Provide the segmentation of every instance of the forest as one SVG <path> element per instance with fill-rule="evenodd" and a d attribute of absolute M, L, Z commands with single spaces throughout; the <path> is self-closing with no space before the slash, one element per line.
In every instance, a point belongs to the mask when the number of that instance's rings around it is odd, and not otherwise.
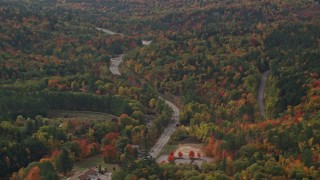
<path fill-rule="evenodd" d="M 105 163 L 116 163 L 121 169 L 112 175 L 112 179 L 192 179 L 196 180 L 217 179 L 320 179 L 320 76 L 320 8 L 319 1 L 245 0 L 203 0 L 191 1 L 169 0 L 47 0 L 39 1 L 17 0 L 2 0 L 0 4 L 0 179 L 53 179 L 61 179 L 69 176 L 75 163 L 101 154 Z M 177 163 L 182 154 L 168 153 L 167 162 L 159 162 L 148 154 L 149 150 L 165 130 L 174 111 L 159 96 L 174 102 L 180 108 L 179 123 L 168 145 L 177 145 L 183 141 L 192 140 L 201 144 L 204 154 L 189 153 L 190 163 L 184 164 Z M 114 118 L 101 120 L 89 118 L 85 120 L 70 117 L 56 118 L 51 115 L 58 111 L 95 112 L 111 114 Z M 259 112 L 258 96 L 262 73 L 269 71 L 264 96 L 265 116 Z M 111 59 L 124 53 L 124 61 L 120 66 L 121 76 L 116 76 L 110 71 Z M 199 165 L 191 163 L 202 156 L 210 157 L 212 161 Z M 104 28 L 116 33 L 110 35 L 95 28 Z M 151 41 L 151 45 L 143 45 L 142 40 Z M 137 145 L 142 148 L 140 153 L 133 147 Z"/>

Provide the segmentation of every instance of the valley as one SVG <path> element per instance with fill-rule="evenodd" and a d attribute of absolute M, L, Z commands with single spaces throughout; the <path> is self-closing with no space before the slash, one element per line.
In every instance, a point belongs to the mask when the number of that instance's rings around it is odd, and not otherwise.
<path fill-rule="evenodd" d="M 172 0 L 168 1 L 112 0 L 48 0 L 38 1 L 16 0 L 2 0 L 0 7 L 0 179 L 71 179 L 91 177 L 105 179 L 307 179 L 319 179 L 320 161 L 320 130 L 319 57 L 320 27 L 319 4 L 315 1 L 290 1 L 270 0 L 186 1 Z"/>

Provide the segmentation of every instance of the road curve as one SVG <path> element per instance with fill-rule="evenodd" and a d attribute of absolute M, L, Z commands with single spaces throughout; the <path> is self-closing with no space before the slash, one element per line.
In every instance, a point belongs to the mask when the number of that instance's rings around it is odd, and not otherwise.
<path fill-rule="evenodd" d="M 165 102 L 173 111 L 172 117 L 172 121 L 166 128 L 162 134 L 154 145 L 150 150 L 150 155 L 154 158 L 156 159 L 160 154 L 160 153 L 164 147 L 168 142 L 169 141 L 171 136 L 175 130 L 176 126 L 176 125 L 178 122 L 180 111 L 178 107 L 171 102 L 167 100 L 165 100 Z"/>
<path fill-rule="evenodd" d="M 178 107 L 171 102 L 167 100 L 165 100 L 165 102 L 173 111 L 172 117 L 172 121 L 166 128 L 162 134 L 154 145 L 150 150 L 150 154 L 153 158 L 157 158 L 165 145 L 167 144 L 171 136 L 175 130 L 175 127 L 178 122 L 180 111 Z M 121 75 L 121 74 L 118 68 L 119 66 L 123 61 L 123 54 L 122 54 L 117 57 L 111 59 L 111 63 L 110 68 L 111 73 L 115 75 Z"/>
<path fill-rule="evenodd" d="M 175 130 L 175 127 L 178 122 L 180 111 L 178 107 L 171 102 L 167 100 L 165 100 L 165 102 L 173 111 L 172 118 L 172 122 L 168 125 L 159 138 L 152 148 L 150 150 L 150 154 L 153 158 L 157 158 L 165 145 L 167 144 L 170 139 L 171 136 Z M 121 74 L 118 68 L 120 63 L 124 62 L 123 61 L 123 54 L 119 56 L 119 57 L 111 59 L 111 64 L 110 69 L 112 73 L 112 74 L 117 75 L 121 75 Z"/>
<path fill-rule="evenodd" d="M 111 58 L 110 70 L 112 74 L 117 75 L 121 75 L 120 71 L 119 70 L 119 65 L 123 62 L 123 58 L 124 54 L 122 54 L 114 58 Z"/>
<path fill-rule="evenodd" d="M 262 76 L 259 89 L 258 94 L 258 102 L 260 115 L 263 117 L 265 117 L 265 111 L 264 98 L 264 94 L 266 86 L 266 82 L 268 74 L 269 74 L 270 70 L 266 71 L 262 74 Z"/>
<path fill-rule="evenodd" d="M 101 31 L 105 33 L 110 35 L 114 35 L 118 34 L 123 35 L 121 33 L 117 33 L 109 30 L 107 29 L 100 28 L 96 27 L 96 30 Z"/>

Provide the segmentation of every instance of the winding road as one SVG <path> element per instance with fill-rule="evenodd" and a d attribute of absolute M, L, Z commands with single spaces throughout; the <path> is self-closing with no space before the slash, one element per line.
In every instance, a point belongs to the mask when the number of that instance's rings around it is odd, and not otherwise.
<path fill-rule="evenodd" d="M 162 134 L 154 145 L 150 150 L 150 154 L 153 158 L 157 158 L 160 154 L 165 145 L 167 144 L 170 139 L 170 137 L 173 133 L 175 131 L 175 127 L 178 122 L 180 111 L 178 107 L 171 102 L 165 99 L 165 103 L 173 110 L 172 121 L 166 128 Z M 264 93 L 265 92 L 266 84 L 267 77 L 270 72 L 270 70 L 263 72 L 262 76 L 258 93 L 258 101 L 260 116 L 265 117 Z M 123 62 L 123 58 L 124 54 L 122 54 L 117 57 L 111 59 L 110 71 L 115 75 L 121 75 L 121 74 L 119 70 L 119 65 Z M 96 29 L 104 32 L 113 35 L 113 32 L 105 29 L 99 28 Z"/>
<path fill-rule="evenodd" d="M 168 125 L 152 148 L 149 150 L 151 156 L 156 159 L 160 154 L 160 153 L 164 147 L 168 142 L 169 141 L 171 136 L 175 130 L 176 125 L 178 122 L 180 111 L 178 107 L 171 102 L 165 99 L 164 99 L 166 104 L 173 110 L 172 118 L 172 122 Z M 113 58 L 111 58 L 110 70 L 112 74 L 117 75 L 121 75 L 121 73 L 119 70 L 119 65 L 123 62 L 123 58 L 124 54 L 122 54 L 117 57 Z M 113 34 L 109 32 L 110 31 L 105 29 L 99 28 L 95 28 L 108 34 L 113 35 Z"/>
<path fill-rule="evenodd" d="M 120 54 L 122 55 L 117 56 L 119 57 L 111 58 L 110 71 L 113 73 L 111 74 L 117 75 L 121 75 L 120 71 L 119 70 L 119 65 L 123 62 L 123 58 L 124 54 Z"/>
<path fill-rule="evenodd" d="M 266 86 L 266 82 L 268 74 L 269 74 L 270 70 L 266 71 L 262 74 L 262 76 L 259 89 L 258 94 L 258 102 L 260 115 L 263 117 L 265 117 L 265 111 L 264 98 L 264 94 Z"/>
<path fill-rule="evenodd" d="M 172 118 L 172 122 L 168 125 L 152 148 L 150 150 L 150 155 L 154 158 L 156 159 L 160 154 L 160 153 L 164 147 L 168 142 L 169 141 L 171 136 L 175 130 L 175 127 L 178 122 L 180 111 L 178 107 L 171 102 L 167 100 L 164 99 L 166 104 L 173 110 Z M 110 69 L 113 75 L 121 75 L 118 68 L 120 63 L 124 62 L 123 61 L 123 54 L 116 58 L 112 58 L 111 61 Z M 163 99 L 160 97 L 159 97 L 159 98 Z"/>
<path fill-rule="evenodd" d="M 171 102 L 167 100 L 165 100 L 165 102 L 173 111 L 172 117 L 172 121 L 166 128 L 162 134 L 154 145 L 150 150 L 150 155 L 154 158 L 156 159 L 160 154 L 165 145 L 167 144 L 170 139 L 170 138 L 174 131 L 175 131 L 176 125 L 178 122 L 180 111 L 178 107 Z"/>
<path fill-rule="evenodd" d="M 107 29 L 100 28 L 96 27 L 96 29 L 110 35 L 112 35 L 118 34 L 123 35 L 121 33 L 117 33 L 109 30 Z"/>

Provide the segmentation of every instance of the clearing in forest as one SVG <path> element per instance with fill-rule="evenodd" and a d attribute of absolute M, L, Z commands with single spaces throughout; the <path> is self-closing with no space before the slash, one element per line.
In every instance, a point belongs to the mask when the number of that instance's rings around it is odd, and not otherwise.
<path fill-rule="evenodd" d="M 195 164 L 199 166 L 204 162 L 208 162 L 212 161 L 212 158 L 210 157 L 204 156 L 203 145 L 204 144 L 196 143 L 188 143 L 184 144 L 177 144 L 173 151 L 174 152 L 174 156 L 175 158 L 174 163 L 179 164 L 188 164 L 190 163 Z M 168 154 L 164 155 L 161 155 L 157 160 L 158 163 L 163 163 L 168 162 Z M 190 151 L 192 151 L 195 153 L 195 157 L 192 161 L 189 156 Z M 179 156 L 179 152 L 181 152 L 183 154 L 181 158 Z M 198 152 L 200 155 L 200 157 L 198 157 Z"/>
<path fill-rule="evenodd" d="M 110 114 L 97 112 L 85 111 L 51 111 L 48 117 L 52 119 L 60 118 L 69 119 L 87 120 L 102 121 L 110 121 L 114 118 L 116 118 L 117 117 Z"/>

